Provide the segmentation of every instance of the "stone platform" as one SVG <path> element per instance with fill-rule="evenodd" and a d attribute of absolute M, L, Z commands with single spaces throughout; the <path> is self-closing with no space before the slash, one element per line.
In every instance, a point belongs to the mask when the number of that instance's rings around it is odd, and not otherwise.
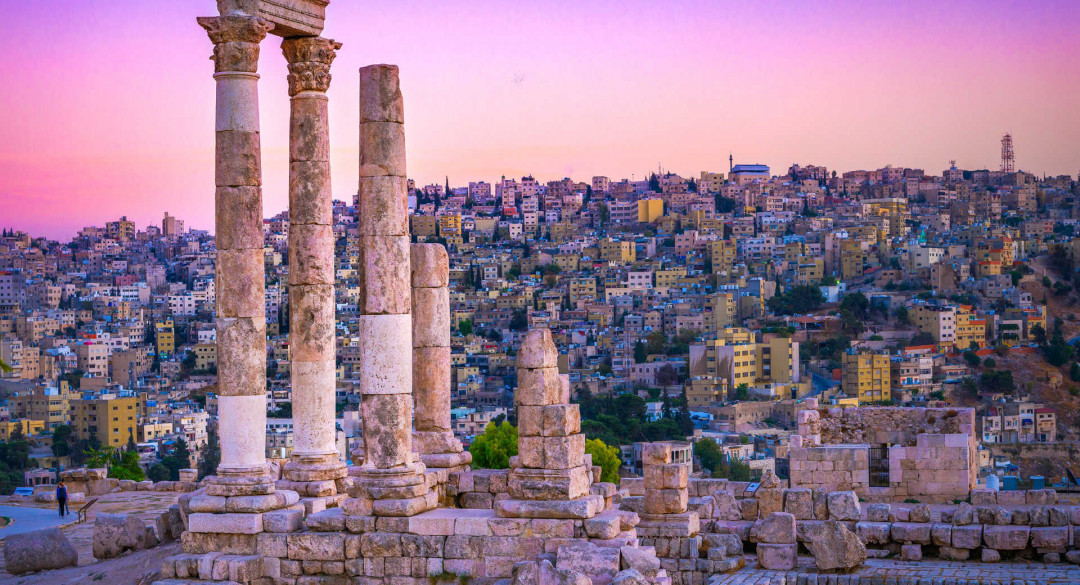
<path fill-rule="evenodd" d="M 754 556 L 746 556 L 746 568 L 732 573 L 719 575 L 706 579 L 706 585 L 977 585 L 1048 585 L 1080 583 L 1080 568 L 1074 565 L 1015 562 L 991 565 L 975 562 L 962 562 L 927 560 L 915 562 L 887 559 L 868 559 L 862 567 L 848 574 L 828 574 L 817 571 L 812 557 L 801 557 L 795 571 L 773 571 L 760 569 Z"/>

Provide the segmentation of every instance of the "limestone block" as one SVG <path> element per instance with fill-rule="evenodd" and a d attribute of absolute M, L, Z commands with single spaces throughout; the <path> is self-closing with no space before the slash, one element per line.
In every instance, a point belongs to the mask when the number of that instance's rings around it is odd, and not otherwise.
<path fill-rule="evenodd" d="M 884 545 L 890 543 L 891 524 L 887 522 L 873 522 L 863 521 L 855 524 L 855 531 L 860 540 L 866 544 Z"/>
<path fill-rule="evenodd" d="M 411 427 L 413 404 L 412 394 L 372 394 L 362 396 L 361 409 L 364 433 L 365 457 L 365 465 L 381 469 L 386 469 L 401 466 L 410 462 L 411 447 Z"/>
<path fill-rule="evenodd" d="M 248 186 L 228 186 L 217 188 L 215 194 L 215 210 L 216 242 L 218 250 L 253 249 L 262 248 L 264 240 L 262 225 L 262 196 L 260 187 Z"/>
<path fill-rule="evenodd" d="M 330 163 L 324 160 L 292 161 L 289 166 L 289 205 L 290 229 L 296 225 L 331 225 L 333 221 L 333 205 L 330 180 L 331 176 Z"/>
<path fill-rule="evenodd" d="M 644 466 L 657 465 L 672 464 L 672 445 L 669 443 L 657 442 L 655 443 L 648 443 L 643 446 L 642 451 L 642 462 Z"/>
<path fill-rule="evenodd" d="M 783 511 L 783 490 L 779 488 L 769 488 L 761 489 L 759 488 L 755 494 L 758 504 L 758 517 L 763 518 L 770 514 Z"/>
<path fill-rule="evenodd" d="M 359 235 L 357 275 L 361 283 L 358 305 L 358 310 L 365 315 L 403 315 L 411 312 L 410 261 L 409 236 Z M 407 326 L 411 334 L 411 319 Z"/>
<path fill-rule="evenodd" d="M 290 346 L 290 358 L 292 362 L 327 362 L 333 364 L 336 356 L 335 307 L 333 285 L 292 285 L 289 290 Z"/>
<path fill-rule="evenodd" d="M 1024 506 L 1026 503 L 1026 491 L 999 491 L 994 493 L 996 493 L 997 505 L 1008 507 Z"/>
<path fill-rule="evenodd" d="M 758 562 L 761 567 L 766 570 L 787 571 L 795 569 L 797 562 L 797 544 L 766 544 L 762 543 L 757 545 L 757 552 Z"/>
<path fill-rule="evenodd" d="M 543 328 L 529 330 L 522 343 L 517 356 L 517 368 L 533 369 L 546 368 L 553 368 L 558 366 L 558 351 L 552 339 L 550 329 Z"/>
<path fill-rule="evenodd" d="M 636 570 L 647 579 L 655 579 L 661 568 L 660 561 L 653 552 L 634 546 L 625 546 L 620 548 L 620 568 L 625 570 L 628 569 Z M 741 552 L 741 541 L 740 543 L 740 554 Z"/>
<path fill-rule="evenodd" d="M 952 525 L 943 523 L 933 523 L 931 529 L 931 535 L 934 546 L 950 546 L 952 541 Z"/>
<path fill-rule="evenodd" d="M 667 464 L 663 465 L 652 465 L 644 467 L 644 480 L 646 490 L 653 489 L 686 489 L 689 476 L 689 465 L 685 464 Z"/>
<path fill-rule="evenodd" d="M 759 502 L 755 499 L 744 499 L 742 500 L 738 500 L 740 511 L 741 520 L 746 521 L 755 521 L 759 516 Z"/>
<path fill-rule="evenodd" d="M 265 316 L 254 318 L 217 318 L 218 360 L 218 394 L 223 395 L 240 395 L 244 396 L 265 394 L 265 370 L 266 356 Z"/>
<path fill-rule="evenodd" d="M 722 520 L 734 521 L 742 519 L 741 509 L 738 501 L 730 491 L 724 490 L 718 490 L 713 493 L 712 497 L 714 502 L 713 509 L 713 517 Z"/>
<path fill-rule="evenodd" d="M 567 469 L 574 468 L 584 465 L 585 434 L 577 433 L 572 435 L 547 437 L 543 437 L 544 467 L 548 469 Z"/>
<path fill-rule="evenodd" d="M 859 520 L 861 516 L 861 510 L 857 495 L 852 491 L 840 491 L 828 493 L 828 510 L 831 519 L 838 520 Z"/>
<path fill-rule="evenodd" d="M 345 534 L 334 532 L 329 533 L 305 532 L 301 533 L 288 534 L 286 538 L 289 559 L 304 561 L 345 561 Z"/>
<path fill-rule="evenodd" d="M 215 131 L 226 131 L 230 130 L 259 133 L 258 84 L 258 76 L 250 75 L 226 75 L 216 76 Z"/>
<path fill-rule="evenodd" d="M 796 524 L 794 516 L 788 513 L 777 512 L 755 522 L 751 530 L 751 539 L 759 543 L 778 544 L 792 544 L 796 542 Z"/>
<path fill-rule="evenodd" d="M 285 533 L 294 532 L 302 528 L 304 516 L 302 511 L 297 509 L 282 509 L 263 513 L 263 528 L 265 532 L 274 533 Z"/>
<path fill-rule="evenodd" d="M 289 135 L 290 161 L 329 161 L 328 104 L 327 96 L 305 93 L 290 99 L 290 131 Z"/>
<path fill-rule="evenodd" d="M 930 522 L 931 518 L 931 514 L 929 506 L 926 504 L 918 504 L 909 510 L 908 519 L 912 522 Z"/>
<path fill-rule="evenodd" d="M 973 525 L 954 526 L 951 532 L 951 544 L 952 548 L 971 549 L 978 548 L 981 544 L 982 540 L 983 526 L 979 524 L 971 524 Z"/>
<path fill-rule="evenodd" d="M 449 262 L 446 248 L 442 244 L 430 243 L 415 243 L 410 246 L 411 258 L 411 287 L 416 288 L 437 288 L 449 286 Z"/>
<path fill-rule="evenodd" d="M 502 517 L 525 518 L 567 519 L 583 519 L 593 517 L 604 508 L 604 498 L 591 495 L 572 500 L 533 500 L 505 499 L 496 501 L 494 509 L 497 516 Z"/>
<path fill-rule="evenodd" d="M 311 224 L 291 224 L 289 230 L 289 284 L 294 285 L 327 285 L 331 287 L 335 284 L 334 259 L 335 240 L 332 226 Z M 290 289 L 290 310 L 293 302 L 292 289 Z"/>
<path fill-rule="evenodd" d="M 809 541 L 807 545 L 814 557 L 815 563 L 819 570 L 823 571 L 836 569 L 849 570 L 856 568 L 866 560 L 866 548 L 864 543 L 842 523 L 834 521 L 823 521 L 820 529 L 815 532 L 814 538 Z"/>
<path fill-rule="evenodd" d="M 299 499 L 297 492 L 286 490 L 280 490 L 270 494 L 240 496 L 225 498 L 224 512 L 235 513 L 262 513 L 286 508 L 297 503 Z M 192 511 L 200 511 L 195 509 L 195 498 L 192 498 Z M 217 496 L 203 496 L 207 498 L 217 498 Z"/>
<path fill-rule="evenodd" d="M 867 520 L 873 522 L 888 522 L 890 519 L 890 504 L 871 504 L 867 506 Z"/>
<path fill-rule="evenodd" d="M 400 123 L 390 122 L 366 122 L 360 124 L 360 166 L 359 177 L 386 176 L 406 177 L 406 156 L 404 126 Z"/>
<path fill-rule="evenodd" d="M 620 549 L 614 548 L 601 547 L 585 542 L 579 542 L 558 547 L 556 568 L 562 570 L 572 570 L 581 572 L 595 583 L 609 583 L 620 570 Z"/>
<path fill-rule="evenodd" d="M 533 368 L 527 368 L 517 367 L 518 387 L 515 391 L 515 405 L 526 406 L 543 406 L 569 403 L 569 397 L 564 395 L 557 367 Z"/>
<path fill-rule="evenodd" d="M 548 437 L 560 437 L 569 436 L 580 433 L 581 427 L 580 405 L 574 404 L 557 404 L 541 407 L 543 420 L 542 435 Z"/>
<path fill-rule="evenodd" d="M 216 309 L 218 318 L 265 318 L 265 281 L 263 249 L 260 247 L 255 249 L 218 250 L 216 254 L 216 272 L 223 277 L 216 279 Z"/>
<path fill-rule="evenodd" d="M 216 143 L 215 160 L 216 164 L 215 183 L 217 187 L 230 186 L 261 186 L 261 153 L 259 132 L 255 131 L 221 130 L 216 132 Z"/>
<path fill-rule="evenodd" d="M 395 65 L 380 65 L 367 66 L 360 69 L 360 123 L 373 122 L 389 122 L 404 123 L 403 108 L 403 100 L 399 85 L 399 68 Z"/>
<path fill-rule="evenodd" d="M 828 519 L 828 490 L 824 487 L 820 486 L 813 489 L 813 493 L 814 519 L 824 520 Z"/>
<path fill-rule="evenodd" d="M 360 235 L 373 236 L 409 236 L 408 196 L 407 179 L 401 176 L 361 176 L 359 184 L 357 229 Z M 425 244 L 432 245 L 443 247 L 439 244 Z"/>
<path fill-rule="evenodd" d="M 987 525 L 983 527 L 983 540 L 986 547 L 998 550 L 1021 550 L 1027 547 L 1030 531 L 1030 527 L 1026 526 L 1011 526 Z"/>
<path fill-rule="evenodd" d="M 449 289 L 443 286 L 442 288 L 413 288 L 412 293 L 412 310 L 413 348 L 432 347 L 450 347 L 450 312 Z"/>
<path fill-rule="evenodd" d="M 1040 490 L 1028 490 L 1026 493 L 1026 503 L 1029 505 L 1038 505 L 1040 506 L 1053 505 L 1057 503 L 1057 494 L 1055 490 L 1051 489 L 1044 489 Z"/>
<path fill-rule="evenodd" d="M 411 316 L 407 314 L 399 315 L 357 315 L 360 364 L 360 391 L 362 395 L 385 394 L 406 394 L 411 392 L 413 374 L 410 360 L 401 357 L 411 355 Z"/>
<path fill-rule="evenodd" d="M 968 560 L 971 551 L 963 548 L 955 548 L 948 546 L 941 546 L 938 550 L 939 558 L 943 560 L 962 561 Z"/>
<path fill-rule="evenodd" d="M 5 570 L 12 575 L 20 575 L 27 572 L 57 569 L 78 565 L 78 553 L 69 540 L 56 528 L 45 528 L 40 530 L 8 535 L 4 541 Z"/>
<path fill-rule="evenodd" d="M 1001 559 L 1000 553 L 996 550 L 988 548 L 983 548 L 981 552 L 981 562 L 988 563 L 999 562 Z"/>
<path fill-rule="evenodd" d="M 1053 549 L 1062 549 L 1067 547 L 1069 543 L 1069 530 L 1067 526 L 1055 526 L 1053 527 L 1034 527 L 1030 529 L 1031 546 L 1036 548 Z"/>
<path fill-rule="evenodd" d="M 676 489 L 663 489 L 655 490 L 645 489 L 645 514 L 680 514 L 686 511 L 688 498 L 686 490 Z"/>
<path fill-rule="evenodd" d="M 229 513 L 223 514 L 191 513 L 188 518 L 188 531 L 196 533 L 256 534 L 263 531 L 263 514 L 237 514 Z"/>
<path fill-rule="evenodd" d="M 907 561 L 922 561 L 922 546 L 918 544 L 906 544 L 901 546 L 901 559 Z"/>
<path fill-rule="evenodd" d="M 518 431 L 519 437 L 524 436 L 538 437 L 543 436 L 544 406 L 537 406 L 521 405 L 516 407 L 516 411 L 518 420 Z"/>
<path fill-rule="evenodd" d="M 998 504 L 997 497 L 997 491 L 986 489 L 972 489 L 970 492 L 970 503 L 974 506 L 993 506 Z"/>
<path fill-rule="evenodd" d="M 584 465 L 573 468 L 562 470 L 519 468 L 510 472 L 508 489 L 510 497 L 525 500 L 570 500 L 577 499 L 589 494 L 589 477 L 588 470 Z"/>
<path fill-rule="evenodd" d="M 961 502 L 953 514 L 952 519 L 953 525 L 965 525 L 972 524 L 976 519 L 974 509 L 970 505 L 965 502 Z"/>
<path fill-rule="evenodd" d="M 812 494 L 811 490 L 804 488 L 791 488 L 784 491 L 784 511 L 792 514 L 796 520 L 808 520 L 813 519 L 813 507 Z"/>
<path fill-rule="evenodd" d="M 892 525 L 891 534 L 894 541 L 900 542 L 924 544 L 930 544 L 932 541 L 932 525 L 925 523 L 895 522 Z"/>

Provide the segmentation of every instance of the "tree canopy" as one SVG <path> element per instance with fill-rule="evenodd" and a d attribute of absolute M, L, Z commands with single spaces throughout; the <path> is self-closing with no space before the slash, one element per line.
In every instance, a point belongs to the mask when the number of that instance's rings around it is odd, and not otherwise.
<path fill-rule="evenodd" d="M 482 435 L 476 437 L 470 446 L 469 451 L 473 457 L 472 467 L 476 469 L 505 469 L 509 467 L 509 458 L 518 454 L 518 435 L 517 428 L 504 420 L 501 424 L 489 423 Z"/>

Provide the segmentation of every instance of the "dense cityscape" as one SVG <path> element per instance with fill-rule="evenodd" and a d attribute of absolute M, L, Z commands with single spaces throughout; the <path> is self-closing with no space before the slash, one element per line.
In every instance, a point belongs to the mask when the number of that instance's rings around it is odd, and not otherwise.
<path fill-rule="evenodd" d="M 1045 475 L 1048 484 L 1063 481 L 1068 455 L 1025 458 L 1000 447 L 1076 440 L 1079 368 L 1068 340 L 1080 332 L 1073 310 L 1078 184 L 1072 176 L 1038 177 L 1014 169 L 1008 156 L 997 171 L 948 168 L 938 174 L 897 166 L 847 172 L 794 164 L 779 175 L 763 164 L 740 164 L 686 178 L 661 170 L 640 181 L 607 178 L 543 180 L 532 177 L 408 186 L 412 241 L 444 244 L 449 253 L 452 342 L 452 427 L 466 448 L 493 422 L 516 421 L 514 355 L 529 328 L 550 327 L 587 436 L 619 448 L 624 472 L 641 472 L 641 442 L 662 440 L 715 441 L 694 467 L 756 479 L 764 470 L 789 478 L 788 438 L 795 430 L 797 405 L 809 397 L 831 406 L 963 406 L 976 408 L 980 478 L 1023 465 L 1023 475 Z M 0 359 L 10 367 L 2 375 L 3 492 L 134 445 L 140 457 L 128 472 L 134 479 L 177 480 L 185 467 L 212 475 L 216 460 L 215 236 L 166 213 L 160 225 L 139 226 L 125 218 L 82 229 L 70 242 L 49 241 L 8 225 L 0 241 Z M 267 335 L 266 457 L 285 460 L 292 450 L 288 272 L 288 212 L 263 220 Z M 349 460 L 361 433 L 356 365 L 360 359 L 357 320 L 359 234 L 356 202 L 334 201 L 337 421 L 336 440 L 342 460 Z"/>

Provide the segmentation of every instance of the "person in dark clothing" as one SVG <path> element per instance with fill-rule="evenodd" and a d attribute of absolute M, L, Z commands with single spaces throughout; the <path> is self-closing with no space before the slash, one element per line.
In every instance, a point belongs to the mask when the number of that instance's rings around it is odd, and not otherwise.
<path fill-rule="evenodd" d="M 68 513 L 67 502 L 67 491 L 65 483 L 61 480 L 58 484 L 56 491 L 56 495 L 59 508 L 59 514 L 62 518 Z"/>

